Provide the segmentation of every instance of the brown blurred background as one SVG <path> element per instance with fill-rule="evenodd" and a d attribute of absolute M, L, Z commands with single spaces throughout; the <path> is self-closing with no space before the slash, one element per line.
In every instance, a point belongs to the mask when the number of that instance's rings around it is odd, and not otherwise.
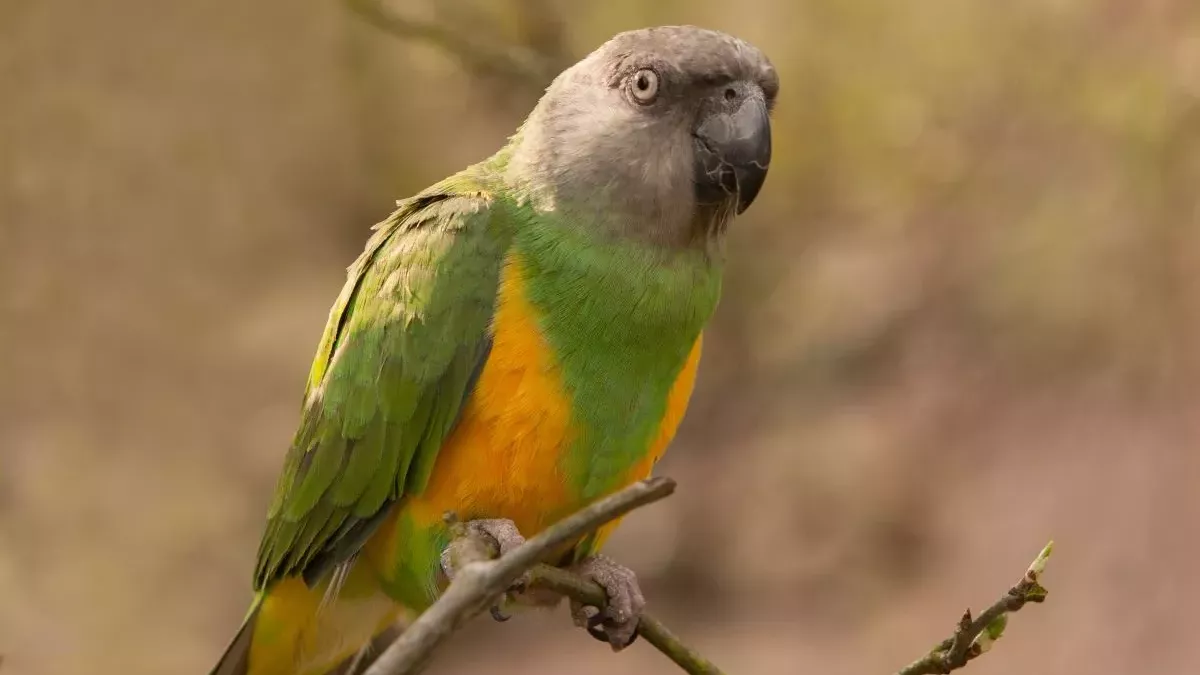
<path fill-rule="evenodd" d="M 655 610 L 730 673 L 889 673 L 947 634 L 961 609 L 993 601 L 1051 536 L 1059 546 L 1049 571 L 1050 603 L 1021 612 L 995 651 L 971 666 L 971 673 L 1198 673 L 1192 610 L 1200 603 L 1200 417 L 1200 5 L 1193 0 L 747 0 L 394 2 L 397 12 L 454 25 L 473 40 L 517 45 L 557 69 L 620 30 L 658 23 L 696 23 L 732 32 L 762 46 L 782 73 L 774 163 L 762 198 L 733 231 L 728 282 L 690 415 L 662 470 L 682 483 L 678 496 L 630 517 L 610 551 L 639 572 Z M 537 87 L 462 62 L 437 45 L 395 37 L 365 23 L 336 1 L 3 0 L 0 4 L 0 645 L 4 672 L 25 675 L 205 673 L 216 659 L 248 605 L 250 570 L 270 490 L 297 416 L 304 375 L 330 305 L 372 225 L 400 198 L 496 150 L 537 98 Z M 434 673 L 665 673 L 671 667 L 645 644 L 616 656 L 574 629 L 563 613 L 474 625 L 441 654 Z"/>

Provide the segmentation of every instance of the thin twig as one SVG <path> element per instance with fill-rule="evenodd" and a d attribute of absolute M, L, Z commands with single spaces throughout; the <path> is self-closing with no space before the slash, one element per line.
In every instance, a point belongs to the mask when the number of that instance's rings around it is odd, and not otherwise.
<path fill-rule="evenodd" d="M 433 43 L 460 60 L 466 67 L 474 72 L 502 77 L 521 85 L 539 90 L 544 89 L 559 72 L 551 59 L 535 50 L 516 45 L 496 45 L 471 37 L 467 32 L 437 23 L 404 16 L 391 8 L 385 0 L 346 0 L 347 7 L 373 26 L 396 37 Z"/>
<path fill-rule="evenodd" d="M 1039 603 L 1044 601 L 1048 592 L 1040 583 L 1040 578 L 1053 549 L 1053 542 L 1049 542 L 1026 571 L 1022 579 L 1005 593 L 1002 597 L 973 619 L 969 608 L 962 616 L 953 635 L 940 643 L 926 655 L 898 671 L 896 675 L 945 675 L 964 666 L 970 661 L 987 651 L 995 640 L 1000 638 L 1007 624 L 1008 614 L 1018 611 L 1028 602 Z"/>
<path fill-rule="evenodd" d="M 640 616 L 637 634 L 665 655 L 690 675 L 723 675 L 721 670 L 694 650 L 687 646 L 660 621 L 644 612 Z M 603 608 L 607 601 L 605 592 L 598 584 L 563 569 L 541 564 L 532 568 L 530 586 L 551 591 L 578 601 L 586 605 Z"/>
<path fill-rule="evenodd" d="M 660 477 L 637 482 L 625 489 L 599 500 L 548 528 L 498 559 L 468 562 L 457 570 L 454 580 L 436 602 L 419 616 L 374 662 L 364 675 L 410 675 L 418 671 L 428 660 L 435 648 L 461 625 L 487 607 L 516 580 L 550 553 L 607 523 L 639 507 L 669 496 L 675 489 L 675 481 Z"/>

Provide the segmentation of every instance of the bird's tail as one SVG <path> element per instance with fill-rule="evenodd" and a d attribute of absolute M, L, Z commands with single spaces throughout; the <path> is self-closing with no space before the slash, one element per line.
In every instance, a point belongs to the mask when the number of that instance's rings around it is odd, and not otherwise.
<path fill-rule="evenodd" d="M 253 631 L 265 593 L 257 593 L 251 606 L 238 631 L 209 675 L 249 675 L 249 657 Z"/>
<path fill-rule="evenodd" d="M 210 675 L 324 675 L 332 672 L 344 661 L 353 656 L 376 636 L 394 623 L 401 608 L 383 593 L 374 579 L 367 579 L 365 574 L 352 574 L 352 578 L 334 598 L 326 597 L 326 583 L 309 589 L 299 577 L 286 579 L 257 595 L 240 628 Z"/>

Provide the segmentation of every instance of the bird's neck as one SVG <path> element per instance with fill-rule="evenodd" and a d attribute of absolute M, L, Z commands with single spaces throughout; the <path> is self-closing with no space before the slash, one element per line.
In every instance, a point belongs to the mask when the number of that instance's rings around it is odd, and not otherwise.
<path fill-rule="evenodd" d="M 518 137 L 478 167 L 503 200 L 519 257 L 525 266 L 534 305 L 546 316 L 547 330 L 575 344 L 595 340 L 633 352 L 655 351 L 660 344 L 675 357 L 683 358 L 714 310 L 720 294 L 723 257 L 719 244 L 703 246 L 664 246 L 640 239 L 618 236 L 618 229 L 652 228 L 653 223 L 630 221 L 635 217 L 620 211 L 610 212 L 591 202 L 548 197 L 545 183 L 515 182 L 511 179 Z M 611 222 L 618 218 L 626 220 L 617 228 Z M 647 359 L 659 358 L 662 354 L 645 354 Z"/>
<path fill-rule="evenodd" d="M 559 214 L 523 209 L 527 213 L 518 219 L 514 245 L 526 269 L 533 302 L 546 316 L 548 331 L 569 333 L 624 349 L 629 353 L 655 351 L 660 345 L 681 359 L 713 313 L 720 294 L 722 263 L 701 249 L 668 250 L 635 242 L 616 241 L 601 235 L 592 235 L 578 223 L 562 224 Z"/>
<path fill-rule="evenodd" d="M 586 234 L 617 241 L 626 241 L 667 250 L 702 250 L 714 258 L 723 255 L 724 232 L 731 215 L 728 210 L 701 207 L 696 204 L 691 174 L 678 177 L 678 163 L 671 158 L 649 157 L 639 170 L 629 170 L 629 161 L 615 162 L 567 148 L 541 131 L 542 125 L 526 123 L 490 161 L 492 169 L 510 193 L 539 212 L 558 215 L 557 222 L 565 226 L 579 228 Z"/>

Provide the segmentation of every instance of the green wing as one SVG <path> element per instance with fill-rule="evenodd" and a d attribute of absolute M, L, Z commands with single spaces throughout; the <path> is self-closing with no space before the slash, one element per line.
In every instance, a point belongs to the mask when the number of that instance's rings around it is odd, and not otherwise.
<path fill-rule="evenodd" d="M 442 441 L 450 431 L 490 348 L 489 332 L 505 245 L 491 216 L 491 198 L 484 192 L 461 193 L 436 187 L 405 202 L 380 225 L 348 273 L 348 280 L 331 313 L 307 383 L 301 421 L 284 463 L 258 554 L 254 584 L 257 591 L 281 578 L 301 574 L 309 585 L 315 584 L 329 569 L 355 554 L 386 515 L 390 504 L 404 494 L 419 494 L 425 487 Z"/>

